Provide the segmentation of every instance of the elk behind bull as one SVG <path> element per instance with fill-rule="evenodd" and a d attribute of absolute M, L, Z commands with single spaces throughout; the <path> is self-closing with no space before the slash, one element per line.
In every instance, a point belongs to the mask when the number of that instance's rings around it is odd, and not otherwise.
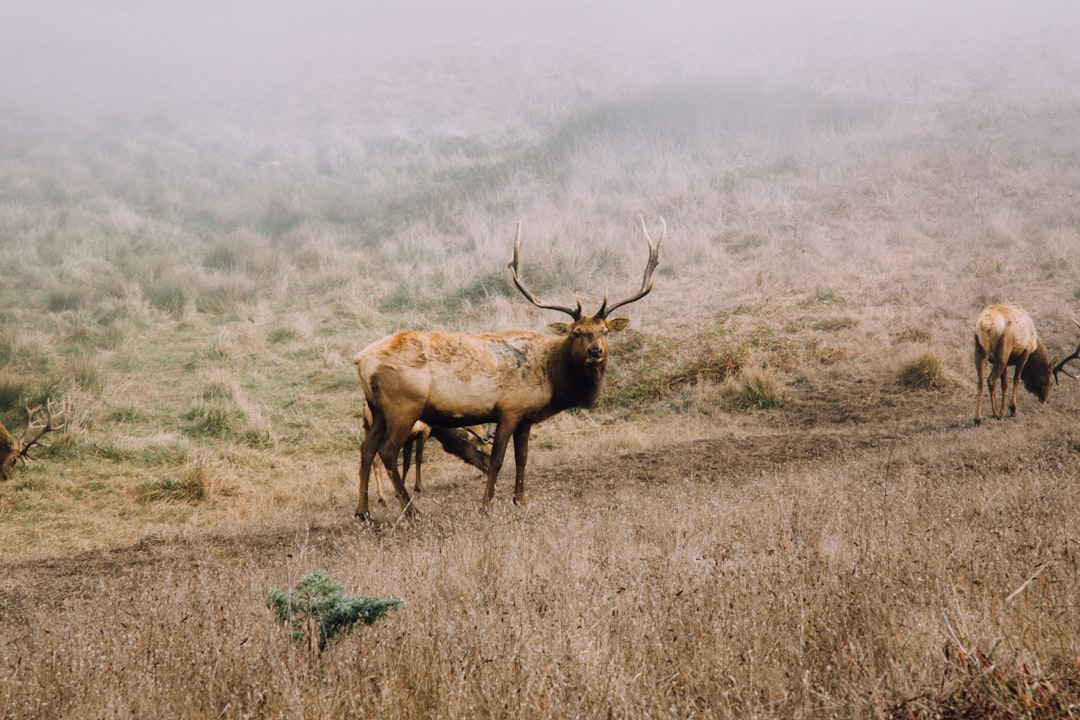
<path fill-rule="evenodd" d="M 609 306 L 606 297 L 595 315 L 583 316 L 580 301 L 575 308 L 541 303 L 519 278 L 521 233 L 519 223 L 510 268 L 515 286 L 535 306 L 568 314 L 573 322 L 549 324 L 556 337 L 520 330 L 473 334 L 402 331 L 371 344 L 354 357 L 366 400 L 372 410 L 372 424 L 361 445 L 360 484 L 356 517 L 368 519 L 368 487 L 373 460 L 378 453 L 388 471 L 407 514 L 413 510 L 397 464 L 399 454 L 418 420 L 437 427 L 457 427 L 492 422 L 496 424 L 483 502 L 485 508 L 491 503 L 508 442 L 513 437 L 516 470 L 514 502 L 525 505 L 524 477 L 531 426 L 571 407 L 593 407 L 599 395 L 607 362 L 609 333 L 623 330 L 630 320 L 607 316 L 618 308 L 640 299 L 650 292 L 664 232 L 654 244 L 643 219 L 641 223 L 650 252 L 640 291 Z"/>
<path fill-rule="evenodd" d="M 486 475 L 490 465 L 490 444 L 493 430 L 490 425 L 486 426 L 477 425 L 464 428 L 452 428 L 433 427 L 419 421 L 414 424 L 413 430 L 403 447 L 402 478 L 407 477 L 415 448 L 415 469 L 414 492 L 419 492 L 423 490 L 422 471 L 424 447 L 428 438 L 434 436 L 443 447 L 446 452 L 459 458 L 478 469 Z M 376 474 L 376 485 L 380 504 L 386 504 L 383 475 L 372 469 Z M 372 418 L 370 406 L 365 402 L 363 410 L 363 425 L 365 433 L 370 429 Z"/>
<path fill-rule="evenodd" d="M 1034 324 L 1028 313 L 1019 306 L 997 304 L 986 307 L 980 314 L 975 325 L 975 348 L 974 357 L 978 378 L 976 413 L 974 421 L 976 425 L 981 424 L 981 410 L 984 379 L 989 391 L 991 411 L 995 418 L 1002 419 L 1007 389 L 1007 366 L 1014 366 L 1012 394 L 1009 406 L 1011 416 L 1015 416 L 1020 382 L 1043 403 L 1047 401 L 1054 378 L 1052 368 L 1053 363 L 1043 342 L 1038 338 Z M 995 386 L 999 381 L 1001 388 L 1001 402 L 999 407 L 995 398 Z M 988 364 L 990 370 L 988 378 L 986 373 Z"/>

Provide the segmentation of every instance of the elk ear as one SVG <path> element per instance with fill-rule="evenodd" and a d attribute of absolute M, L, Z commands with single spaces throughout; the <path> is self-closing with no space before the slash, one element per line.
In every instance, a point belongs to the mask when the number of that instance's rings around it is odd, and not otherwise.
<path fill-rule="evenodd" d="M 569 335 L 571 326 L 566 323 L 557 322 L 555 323 L 550 323 L 547 327 L 555 334 L 561 336 Z"/>
<path fill-rule="evenodd" d="M 616 318 L 611 320 L 607 320 L 606 323 L 610 332 L 618 332 L 626 328 L 629 324 L 630 320 L 627 318 Z"/>

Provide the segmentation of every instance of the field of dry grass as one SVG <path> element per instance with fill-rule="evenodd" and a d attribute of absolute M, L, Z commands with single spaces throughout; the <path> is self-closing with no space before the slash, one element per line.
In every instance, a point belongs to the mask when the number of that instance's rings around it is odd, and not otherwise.
<path fill-rule="evenodd" d="M 1080 60 L 1073 51 L 967 55 L 948 65 L 913 56 L 902 70 L 884 61 L 843 72 L 778 63 L 771 75 L 736 66 L 709 75 L 629 61 L 618 76 L 582 49 L 555 68 L 488 46 L 453 52 L 448 67 L 400 62 L 399 76 L 372 73 L 368 103 L 285 106 L 269 121 L 260 107 L 196 108 L 185 114 L 54 116 L 14 108 L 0 115 L 0 421 L 17 434 L 29 405 L 61 401 L 67 426 L 0 491 L 0 717 L 977 717 L 1074 717 L 1080 710 L 1080 424 L 1080 385 L 1064 381 L 1044 405 L 1022 392 L 1017 417 L 975 426 L 971 326 L 983 305 L 1004 300 L 1027 307 L 1054 355 L 1074 349 L 1080 312 Z M 523 301 L 506 276 L 516 222 L 523 222 L 523 274 L 542 297 L 593 306 L 637 287 L 645 258 L 637 216 L 669 226 L 652 295 L 627 309 L 633 325 L 613 338 L 607 385 L 597 409 L 560 415 L 533 430 L 526 508 L 513 507 L 505 468 L 491 514 L 479 513 L 482 478 L 432 445 L 416 520 L 376 504 L 372 523 L 354 521 L 361 396 L 350 359 L 363 345 L 396 329 L 540 328 L 554 318 Z M 266 605 L 270 594 L 322 569 L 355 594 L 403 597 L 403 608 L 315 653 L 289 638 Z M 488 86 L 469 80 L 493 56 L 506 72 Z"/>

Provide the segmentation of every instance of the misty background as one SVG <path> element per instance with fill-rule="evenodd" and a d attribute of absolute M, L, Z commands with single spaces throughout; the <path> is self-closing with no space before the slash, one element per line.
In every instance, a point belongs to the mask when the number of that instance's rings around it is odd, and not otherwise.
<path fill-rule="evenodd" d="M 367 134 L 524 132 L 568 111 L 673 77 L 749 76 L 880 95 L 917 93 L 917 85 L 943 82 L 1012 83 L 1019 93 L 1032 76 L 1051 71 L 1065 80 L 1062 94 L 1074 94 L 1080 84 L 1076 38 L 1080 36 L 1080 7 L 1067 0 L 869 3 L 851 0 L 816 3 L 769 0 L 762 2 L 577 2 L 511 3 L 482 0 L 381 3 L 334 0 L 269 2 L 199 0 L 180 4 L 107 0 L 100 2 L 18 0 L 5 4 L 0 32 L 0 109 L 77 122 L 108 114 L 131 116 L 162 114 L 175 118 L 226 117 L 239 124 L 309 128 L 331 125 Z M 894 78 L 895 86 L 881 87 L 881 77 Z"/>

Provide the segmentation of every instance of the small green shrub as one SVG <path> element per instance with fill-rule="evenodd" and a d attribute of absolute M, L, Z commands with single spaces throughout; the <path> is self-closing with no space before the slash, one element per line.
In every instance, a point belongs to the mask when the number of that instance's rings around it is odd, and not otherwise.
<path fill-rule="evenodd" d="M 401 598 L 391 597 L 380 598 L 359 596 L 351 597 L 344 594 L 344 588 L 326 572 L 320 570 L 306 576 L 291 590 L 273 591 L 267 605 L 274 610 L 278 622 L 289 627 L 290 636 L 297 641 L 307 640 L 309 647 L 325 650 L 337 636 L 351 632 L 357 624 L 371 625 L 390 611 L 401 607 L 404 602 Z"/>

